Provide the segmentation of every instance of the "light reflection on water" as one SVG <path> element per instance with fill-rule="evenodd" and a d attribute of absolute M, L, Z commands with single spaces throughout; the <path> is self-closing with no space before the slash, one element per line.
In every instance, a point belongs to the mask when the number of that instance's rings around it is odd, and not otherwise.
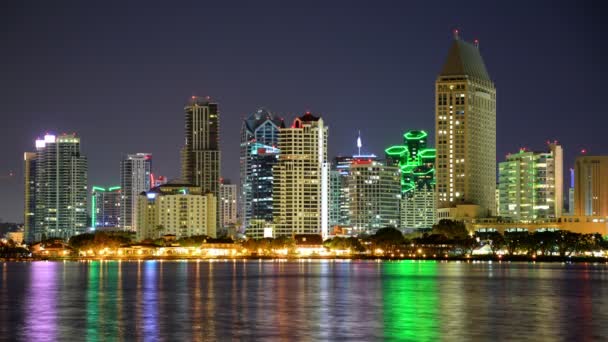
<path fill-rule="evenodd" d="M 265 339 L 294 340 L 407 340 L 426 341 L 449 340 L 605 340 L 608 336 L 606 324 L 608 317 L 608 266 L 585 264 L 500 263 L 376 262 L 355 261 L 349 262 L 315 261 L 276 262 L 268 261 L 198 261 L 184 262 L 154 261 L 112 262 L 41 262 L 0 264 L 0 336 L 23 340 L 185 340 Z"/>

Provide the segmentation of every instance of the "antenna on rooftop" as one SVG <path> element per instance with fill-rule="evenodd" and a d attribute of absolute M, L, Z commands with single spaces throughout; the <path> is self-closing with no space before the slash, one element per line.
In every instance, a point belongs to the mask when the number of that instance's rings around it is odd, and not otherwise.
<path fill-rule="evenodd" d="M 459 31 L 458 29 L 454 29 L 453 31 L 453 35 L 455 40 L 459 40 Z"/>
<path fill-rule="evenodd" d="M 362 142 L 361 140 L 360 129 L 358 132 L 357 144 L 358 150 L 358 154 L 360 157 L 361 153 Z"/>

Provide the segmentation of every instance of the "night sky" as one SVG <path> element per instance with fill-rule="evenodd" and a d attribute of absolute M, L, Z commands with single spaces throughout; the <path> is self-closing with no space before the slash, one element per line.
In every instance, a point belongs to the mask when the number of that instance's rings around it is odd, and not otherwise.
<path fill-rule="evenodd" d="M 329 125 L 329 156 L 354 153 L 357 130 L 362 132 L 364 151 L 382 154 L 385 147 L 401 142 L 403 131 L 422 128 L 434 134 L 434 84 L 452 41 L 451 29 L 459 27 L 465 40 L 479 39 L 482 54 L 497 89 L 497 137 L 499 161 L 522 146 L 543 150 L 547 139 L 562 142 L 566 155 L 566 169 L 583 147 L 591 154 L 608 154 L 606 136 L 605 83 L 608 79 L 605 11 L 584 2 L 530 1 L 477 2 L 333 1 L 242 1 L 139 2 L 131 1 L 2 1 L 0 12 L 0 215 L 4 221 L 23 222 L 22 153 L 34 149 L 34 139 L 46 132 L 76 132 L 81 138 L 81 150 L 89 159 L 89 185 L 119 185 L 119 162 L 124 153 L 151 152 L 155 174 L 178 177 L 180 172 L 179 151 L 183 143 L 185 102 L 192 95 L 210 96 L 220 104 L 221 118 L 222 175 L 238 183 L 239 132 L 242 118 L 262 105 L 290 122 L 296 114 L 308 110 L 321 115 Z"/>

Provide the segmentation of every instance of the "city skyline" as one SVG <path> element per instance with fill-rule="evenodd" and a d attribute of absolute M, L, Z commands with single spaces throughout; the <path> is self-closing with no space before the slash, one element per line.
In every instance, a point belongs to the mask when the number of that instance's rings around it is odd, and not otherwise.
<path fill-rule="evenodd" d="M 264 48 L 275 43 L 289 49 L 289 58 L 274 57 L 264 63 L 255 52 L 247 65 L 237 68 L 246 78 L 230 72 L 218 82 L 217 69 L 224 70 L 243 61 L 230 58 L 221 62 L 212 56 L 196 62 L 189 59 L 155 57 L 150 60 L 139 59 L 148 51 L 144 47 L 104 46 L 113 52 L 105 59 L 97 60 L 86 53 L 77 43 L 112 37 L 123 29 L 138 30 L 124 23 L 114 30 L 98 20 L 92 20 L 91 27 L 109 30 L 73 36 L 75 43 L 59 47 L 68 55 L 73 50 L 76 64 L 52 57 L 57 37 L 81 23 L 69 16 L 85 8 L 68 8 L 65 24 L 51 29 L 48 34 L 31 38 L 42 27 L 33 25 L 26 31 L 8 33 L 8 50 L 13 52 L 1 57 L 6 69 L 0 112 L 5 120 L 5 133 L 0 139 L 0 154 L 3 158 L 0 169 L 0 219 L 21 222 L 23 209 L 22 152 L 30 150 L 33 139 L 41 132 L 76 132 L 83 141 L 82 152 L 89 158 L 89 184 L 115 184 L 118 179 L 117 164 L 124 153 L 141 150 L 154 154 L 156 171 L 171 178 L 179 177 L 179 149 L 183 141 L 183 104 L 190 95 L 210 95 L 222 107 L 222 177 L 238 179 L 239 126 L 246 115 L 263 105 L 289 121 L 297 114 L 308 109 L 322 113 L 332 132 L 329 142 L 329 160 L 337 154 L 353 154 L 358 130 L 366 137 L 366 150 L 377 154 L 407 127 L 415 127 L 433 132 L 433 81 L 440 70 L 453 27 L 459 27 L 465 40 L 481 39 L 480 47 L 499 93 L 497 116 L 497 164 L 508 153 L 523 146 L 540 150 L 543 141 L 557 139 L 564 148 L 564 168 L 573 167 L 576 153 L 585 147 L 593 156 L 606 154 L 606 146 L 601 141 L 601 125 L 588 125 L 601 117 L 600 100 L 593 96 L 593 89 L 599 88 L 606 72 L 592 67 L 594 61 L 602 60 L 607 51 L 590 43 L 602 35 L 602 29 L 593 31 L 595 20 L 582 21 L 587 13 L 557 3 L 554 8 L 557 13 L 569 13 L 571 20 L 561 21 L 559 15 L 544 20 L 546 25 L 539 25 L 531 19 L 543 6 L 535 4 L 516 26 L 492 22 L 472 23 L 476 12 L 439 22 L 449 17 L 441 10 L 439 18 L 425 25 L 424 34 L 411 29 L 420 22 L 407 23 L 397 16 L 407 9 L 398 9 L 393 16 L 384 8 L 374 9 L 388 24 L 358 28 L 355 24 L 370 10 L 354 5 L 345 9 L 345 16 L 339 20 L 340 27 L 331 37 L 346 38 L 339 47 L 327 47 L 322 38 L 330 24 L 325 19 L 343 8 L 329 8 L 317 18 L 323 28 L 312 30 L 287 25 L 304 44 L 295 47 L 284 41 L 285 36 L 263 23 L 252 34 L 270 33 L 268 38 L 258 40 Z M 27 49 L 21 45 L 23 41 L 38 42 L 37 49 L 50 57 L 39 66 L 31 56 L 20 61 Z M 223 52 L 234 49 L 248 37 L 241 27 L 234 32 L 218 28 L 222 35 L 235 38 L 238 44 L 219 45 Z M 315 18 L 318 12 L 303 8 L 300 13 L 285 9 L 279 24 L 295 18 Z M 555 98 L 553 86 L 563 78 L 571 84 L 586 84 L 568 89 L 569 95 Z M 150 68 L 159 79 L 139 88 L 143 80 L 135 80 Z M 26 25 L 32 19 L 14 7 L 9 23 L 20 20 Z M 564 39 L 582 48 L 563 53 L 558 46 Z M 142 14 L 143 20 L 159 17 L 162 11 L 152 8 Z M 203 70 L 186 77 L 180 63 L 189 67 L 200 66 Z M 515 77 L 524 74 L 535 79 L 534 84 L 521 84 Z M 89 87 L 83 87 L 75 77 L 87 73 Z M 320 49 L 327 52 L 324 59 L 309 59 Z M 233 20 L 251 21 L 241 9 Z M 366 33 L 362 48 L 352 37 Z M 157 43 L 170 48 L 170 39 L 164 37 Z M 497 7 L 489 10 L 494 14 L 512 9 Z M 123 66 L 134 66 L 132 71 L 122 74 Z M 119 118 L 126 120 L 124 127 L 117 126 Z M 170 31 L 168 37 L 178 36 L 180 31 Z M 267 71 L 269 66 L 277 66 L 278 72 Z M 370 120 L 369 112 L 383 120 Z M 275 16 L 281 11 L 275 10 L 264 15 Z M 30 94 L 36 94 L 36 101 L 28 100 Z M 112 77 L 103 76 L 103 71 L 111 73 Z M 407 46 L 395 48 L 395 42 Z M 132 127 L 143 128 L 129 133 Z M 279 74 L 286 73 L 291 82 Z M 113 139 L 105 141 L 111 131 Z M 541 125 L 551 119 L 552 125 Z"/>

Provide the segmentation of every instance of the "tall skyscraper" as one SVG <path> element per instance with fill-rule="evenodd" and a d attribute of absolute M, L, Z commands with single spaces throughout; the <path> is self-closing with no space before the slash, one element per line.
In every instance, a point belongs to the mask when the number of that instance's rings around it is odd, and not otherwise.
<path fill-rule="evenodd" d="M 574 211 L 576 216 L 608 216 L 608 156 L 580 156 L 576 158 L 575 167 L 575 181 L 574 190 L 575 196 Z"/>
<path fill-rule="evenodd" d="M 431 228 L 436 221 L 436 209 L 435 188 L 436 184 L 435 167 L 436 149 L 427 147 L 427 132 L 420 130 L 407 131 L 403 136 L 403 145 L 391 146 L 385 150 L 387 164 L 398 166 L 401 172 L 401 201 L 400 226 L 406 228 Z"/>
<path fill-rule="evenodd" d="M 219 202 L 220 172 L 220 165 L 221 159 L 220 146 L 220 114 L 218 110 L 218 104 L 210 101 L 209 97 L 204 98 L 193 96 L 185 108 L 185 144 L 182 150 L 182 180 L 187 183 L 200 187 L 203 194 L 208 193 L 212 193 Z M 219 203 L 216 203 L 216 226 L 219 226 L 220 222 Z"/>
<path fill-rule="evenodd" d="M 347 178 L 350 199 L 349 203 L 350 209 L 350 219 L 354 232 L 359 233 L 373 233 L 380 228 L 391 227 L 398 227 L 399 223 L 399 214 L 401 194 L 400 175 L 398 166 L 387 166 L 380 162 L 369 160 L 354 160 L 350 166 L 350 172 Z"/>
<path fill-rule="evenodd" d="M 477 43 L 471 44 L 460 39 L 456 30 L 455 39 L 450 49 L 444 66 L 436 81 L 436 124 L 437 164 L 436 168 L 438 208 L 449 208 L 459 204 L 474 204 L 479 206 L 485 215 L 491 215 L 495 208 L 496 168 L 496 89 L 487 71 Z"/>
<path fill-rule="evenodd" d="M 66 239 L 85 232 L 87 224 L 87 159 L 80 154 L 80 139 L 74 134 L 64 134 L 57 137 L 48 133 L 43 139 L 36 140 L 35 175 L 35 210 L 34 214 L 35 222 L 28 232 L 27 242 L 38 241 L 49 238 L 61 238 Z M 29 191 L 33 190 L 30 186 Z"/>
<path fill-rule="evenodd" d="M 548 152 L 535 152 L 522 149 L 517 153 L 509 154 L 506 161 L 499 163 L 499 199 L 500 205 L 498 214 L 503 217 L 507 217 L 519 221 L 532 221 L 536 219 L 561 217 L 563 204 L 563 149 L 556 143 L 550 143 Z"/>
<path fill-rule="evenodd" d="M 328 203 L 329 175 L 327 155 L 327 147 L 328 127 L 324 124 L 323 119 L 308 112 L 302 116 L 295 119 L 291 127 L 281 129 L 279 133 L 279 142 L 278 146 L 281 151 L 279 162 L 273 167 L 274 181 L 273 193 L 274 203 L 275 236 L 291 236 L 295 234 L 321 234 L 325 239 L 328 235 Z"/>
<path fill-rule="evenodd" d="M 125 230 L 136 230 L 137 218 L 137 199 L 142 192 L 147 191 L 152 187 L 151 180 L 152 182 L 152 155 L 148 153 L 137 153 L 135 154 L 129 154 L 124 157 L 121 162 L 121 178 L 120 185 L 122 193 L 121 202 L 121 211 L 120 215 L 121 221 L 121 227 Z"/>
<path fill-rule="evenodd" d="M 231 184 L 228 180 L 220 184 L 220 201 L 221 225 L 219 228 L 225 229 L 227 227 L 236 225 L 237 221 L 237 184 Z"/>
<path fill-rule="evenodd" d="M 273 166 L 277 163 L 280 151 L 277 147 L 279 138 L 279 130 L 285 127 L 283 120 L 263 108 L 249 115 L 243 122 L 241 129 L 240 158 L 240 180 L 241 184 L 239 200 L 240 219 L 244 230 L 248 229 L 250 220 L 263 220 L 270 223 L 273 219 Z M 255 227 L 263 227 L 264 225 L 257 221 Z"/>
<path fill-rule="evenodd" d="M 24 155 L 24 240 L 32 243 L 31 235 L 35 226 L 36 191 L 36 152 L 25 152 Z"/>
<path fill-rule="evenodd" d="M 92 186 L 91 195 L 91 227 L 95 229 L 104 228 L 116 229 L 121 227 L 121 211 L 122 193 L 120 185 L 107 188 L 96 186 Z"/>

